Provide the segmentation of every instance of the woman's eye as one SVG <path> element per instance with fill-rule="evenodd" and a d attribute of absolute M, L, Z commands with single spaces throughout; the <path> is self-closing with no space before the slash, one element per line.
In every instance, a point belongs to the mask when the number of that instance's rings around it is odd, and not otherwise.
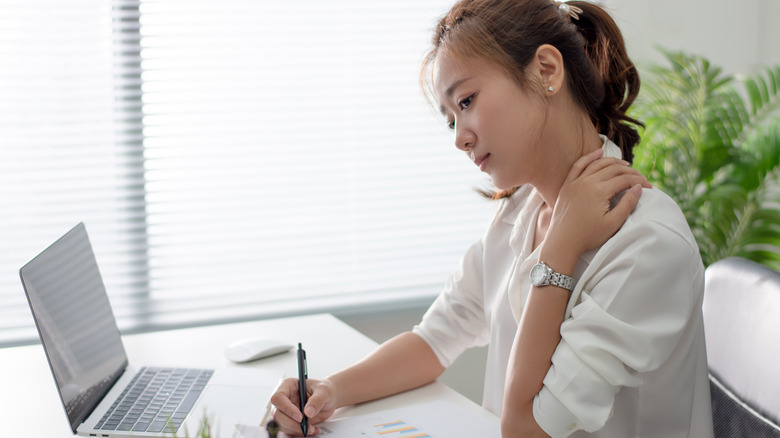
<path fill-rule="evenodd" d="M 448 121 L 447 124 L 448 129 L 453 130 L 454 130 L 455 126 L 455 122 L 453 121 Z"/>
<path fill-rule="evenodd" d="M 459 102 L 459 106 L 461 109 L 465 109 L 469 107 L 473 98 L 473 95 L 470 96 L 464 99 Z"/>

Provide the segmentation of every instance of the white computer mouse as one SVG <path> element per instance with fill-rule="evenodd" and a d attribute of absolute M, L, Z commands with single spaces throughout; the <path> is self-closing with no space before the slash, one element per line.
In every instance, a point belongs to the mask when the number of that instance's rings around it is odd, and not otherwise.
<path fill-rule="evenodd" d="M 227 358 L 232 361 L 238 363 L 243 363 L 282 353 L 292 349 L 293 345 L 287 342 L 276 339 L 260 338 L 252 338 L 239 341 L 229 344 L 224 353 Z"/>

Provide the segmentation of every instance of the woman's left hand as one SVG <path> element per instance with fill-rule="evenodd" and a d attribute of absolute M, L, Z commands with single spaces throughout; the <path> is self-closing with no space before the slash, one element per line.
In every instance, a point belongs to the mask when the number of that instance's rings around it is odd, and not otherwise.
<path fill-rule="evenodd" d="M 638 171 L 630 167 L 626 161 L 614 158 L 600 158 L 604 152 L 600 149 L 580 158 L 572 167 L 559 193 L 545 240 L 545 246 L 552 246 L 558 249 L 568 248 L 571 253 L 579 255 L 604 243 L 619 230 L 635 207 L 642 192 L 642 187 L 650 188 L 653 186 Z M 616 206 L 611 206 L 611 199 L 625 191 Z"/>

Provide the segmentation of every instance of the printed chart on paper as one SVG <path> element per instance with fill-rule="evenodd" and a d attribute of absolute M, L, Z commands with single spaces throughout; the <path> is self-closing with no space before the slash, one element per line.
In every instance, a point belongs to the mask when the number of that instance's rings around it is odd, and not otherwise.
<path fill-rule="evenodd" d="M 433 438 L 433 436 L 426 433 L 417 427 L 410 424 L 402 420 L 398 420 L 392 422 L 374 425 L 377 435 L 384 438 Z"/>
<path fill-rule="evenodd" d="M 339 434 L 346 432 L 346 429 L 351 429 L 352 436 L 359 437 L 404 438 L 434 438 L 434 436 L 427 433 L 420 428 L 404 420 L 398 420 L 376 424 L 366 424 L 378 421 L 375 417 L 373 422 L 366 418 L 361 421 L 357 421 L 343 422 L 336 425 L 321 426 L 323 432 L 320 436 L 327 437 L 336 435 L 335 428 Z"/>
<path fill-rule="evenodd" d="M 322 432 L 319 436 L 323 438 L 448 438 L 455 436 L 483 436 L 487 437 L 500 436 L 500 422 L 498 418 L 445 400 L 429 401 L 401 408 L 331 420 L 321 425 Z"/>

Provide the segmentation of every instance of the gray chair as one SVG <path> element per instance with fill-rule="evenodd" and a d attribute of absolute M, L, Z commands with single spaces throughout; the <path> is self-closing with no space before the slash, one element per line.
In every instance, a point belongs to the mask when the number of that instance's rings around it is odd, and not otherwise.
<path fill-rule="evenodd" d="M 715 438 L 747 437 L 751 438 L 780 437 L 780 343 L 780 274 L 760 264 L 740 258 L 728 258 L 712 264 L 705 271 L 705 291 L 703 309 L 708 361 L 710 369 L 710 380 Z"/>

